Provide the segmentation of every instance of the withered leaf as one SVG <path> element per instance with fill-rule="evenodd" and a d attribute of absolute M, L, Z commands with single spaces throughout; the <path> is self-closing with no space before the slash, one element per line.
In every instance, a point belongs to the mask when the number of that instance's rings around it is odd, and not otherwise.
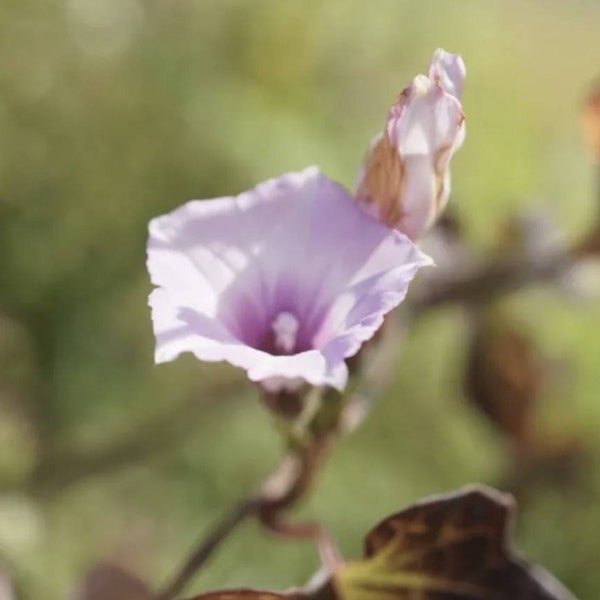
<path fill-rule="evenodd" d="M 523 451 L 530 444 L 536 405 L 543 381 L 542 360 L 537 354 L 530 339 L 517 324 L 493 314 L 478 318 L 470 345 L 464 383 L 465 395 L 473 406 L 482 412 L 501 433 L 511 439 L 516 446 Z"/>
<path fill-rule="evenodd" d="M 532 567 L 513 553 L 508 540 L 514 509 L 512 497 L 484 487 L 469 487 L 456 493 L 426 499 L 384 520 L 366 536 L 365 558 L 361 561 L 345 563 L 335 572 L 328 585 L 317 596 L 322 599 L 330 597 L 343 600 L 575 600 L 553 577 L 540 569 Z"/>
<path fill-rule="evenodd" d="M 145 584 L 136 576 L 129 573 L 120 567 L 110 564 L 102 564 L 91 569 L 74 596 L 74 600 L 156 600 L 155 596 Z"/>
<path fill-rule="evenodd" d="M 209 592 L 188 600 L 295 600 L 299 598 L 299 595 L 295 593 L 280 593 L 268 591 L 264 591 L 249 589 L 236 589 L 232 590 L 226 590 Z"/>

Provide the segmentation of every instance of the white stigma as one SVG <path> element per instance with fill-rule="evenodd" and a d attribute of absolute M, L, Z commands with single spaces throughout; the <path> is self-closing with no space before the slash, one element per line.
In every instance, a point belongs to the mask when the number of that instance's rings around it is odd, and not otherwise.
<path fill-rule="evenodd" d="M 287 354 L 292 353 L 296 345 L 299 326 L 299 321 L 294 315 L 288 312 L 280 312 L 272 323 L 271 327 L 274 334 L 274 344 L 276 349 L 281 352 Z"/>

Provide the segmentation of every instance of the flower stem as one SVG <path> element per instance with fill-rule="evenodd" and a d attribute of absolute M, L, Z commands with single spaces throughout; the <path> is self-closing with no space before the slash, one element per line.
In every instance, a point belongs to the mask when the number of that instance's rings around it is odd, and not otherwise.
<path fill-rule="evenodd" d="M 305 444 L 294 444 L 279 465 L 260 487 L 258 493 L 241 500 L 230 508 L 185 560 L 172 579 L 158 596 L 159 600 L 173 600 L 187 585 L 200 569 L 226 539 L 248 518 L 254 517 L 268 530 L 288 539 L 311 538 L 316 541 L 322 561 L 327 568 L 332 568 L 340 562 L 336 544 L 328 532 L 317 523 L 291 523 L 282 514 L 304 497 L 311 487 L 335 437 L 335 424 L 331 423 L 324 427 L 319 422 L 319 427 L 311 432 L 310 441 Z"/>
<path fill-rule="evenodd" d="M 159 600 L 171 600 L 179 594 L 225 539 L 242 523 L 249 517 L 256 513 L 260 505 L 259 498 L 249 497 L 231 507 L 228 511 L 206 536 L 202 538 L 201 542 L 185 561 L 174 577 L 158 596 Z"/>

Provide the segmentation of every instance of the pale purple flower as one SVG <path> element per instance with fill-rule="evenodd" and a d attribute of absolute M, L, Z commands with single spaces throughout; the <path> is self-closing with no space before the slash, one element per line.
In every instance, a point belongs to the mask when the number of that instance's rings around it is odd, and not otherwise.
<path fill-rule="evenodd" d="M 150 221 L 147 265 L 155 288 L 150 297 L 156 343 L 156 362 L 170 361 L 186 350 L 205 361 L 226 361 L 247 371 L 248 378 L 272 388 L 300 381 L 343 389 L 349 375 L 344 360 L 356 353 L 381 325 L 385 314 L 401 302 L 417 269 L 432 262 L 403 235 L 387 228 L 360 209 L 347 191 L 312 168 L 261 183 L 257 187 L 238 196 L 190 202 L 170 213 Z"/>
<path fill-rule="evenodd" d="M 403 232 L 414 239 L 423 234 L 435 221 L 446 205 L 450 191 L 450 176 L 449 163 L 453 154 L 463 143 L 465 134 L 464 117 L 460 101 L 465 73 L 464 63 L 459 56 L 438 49 L 430 62 L 429 77 L 419 74 L 402 93 L 389 111 L 384 131 L 374 139 L 358 177 L 356 197 L 360 204 L 382 222 Z"/>

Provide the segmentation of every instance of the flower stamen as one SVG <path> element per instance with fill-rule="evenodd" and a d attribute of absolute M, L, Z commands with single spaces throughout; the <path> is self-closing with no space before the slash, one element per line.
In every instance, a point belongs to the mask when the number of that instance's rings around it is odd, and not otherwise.
<path fill-rule="evenodd" d="M 271 328 L 274 335 L 274 343 L 275 349 L 283 354 L 290 354 L 294 351 L 297 341 L 297 337 L 300 323 L 298 319 L 291 313 L 285 311 L 278 314 L 272 323 Z"/>

